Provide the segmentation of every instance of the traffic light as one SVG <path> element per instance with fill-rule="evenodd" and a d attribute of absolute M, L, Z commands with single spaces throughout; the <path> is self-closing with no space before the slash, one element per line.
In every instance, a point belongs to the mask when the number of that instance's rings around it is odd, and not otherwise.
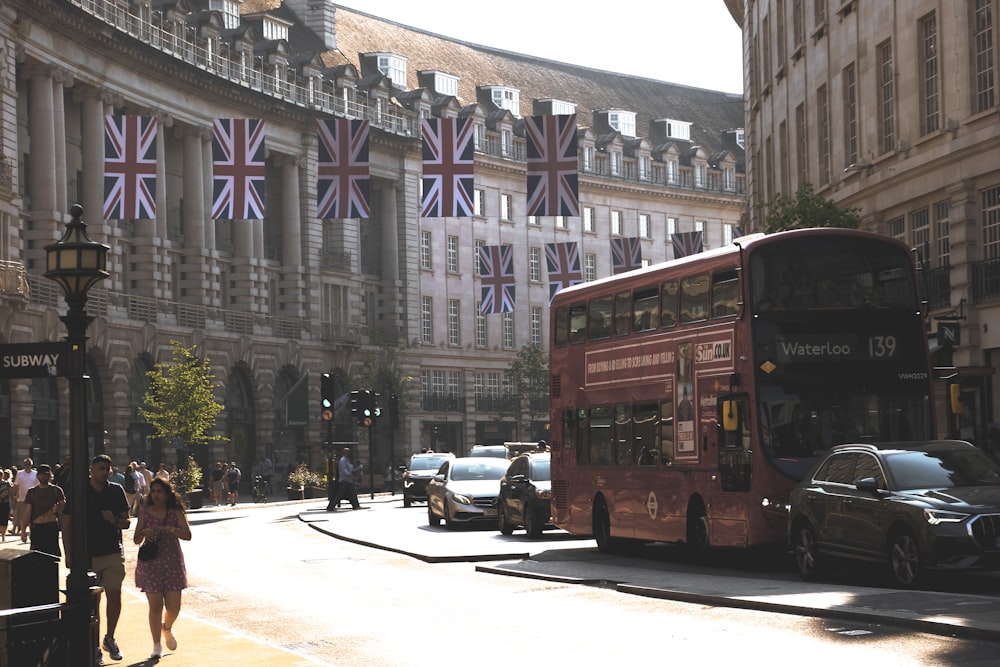
<path fill-rule="evenodd" d="M 333 410 L 335 388 L 334 387 L 334 377 L 329 373 L 323 373 L 321 376 L 321 416 L 322 420 L 328 422 L 334 420 L 334 408 Z"/>
<path fill-rule="evenodd" d="M 359 392 L 359 410 L 357 416 L 357 421 L 358 425 L 363 426 L 370 427 L 374 422 L 377 417 L 374 396 L 371 391 L 366 390 Z"/>
<path fill-rule="evenodd" d="M 356 390 L 350 392 L 350 398 L 349 396 L 351 415 L 357 419 L 360 419 L 362 396 L 361 398 L 362 392 Z"/>

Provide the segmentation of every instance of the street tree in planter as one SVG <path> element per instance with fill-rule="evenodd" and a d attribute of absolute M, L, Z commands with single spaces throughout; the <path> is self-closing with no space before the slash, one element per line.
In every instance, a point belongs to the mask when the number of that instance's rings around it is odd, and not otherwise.
<path fill-rule="evenodd" d="M 222 435 L 211 435 L 207 432 L 215 426 L 217 417 L 225 407 L 215 399 L 212 385 L 213 377 L 208 358 L 200 359 L 196 354 L 197 346 L 185 347 L 179 342 L 171 340 L 173 352 L 171 362 L 159 362 L 147 374 L 151 382 L 138 411 L 143 419 L 152 426 L 154 436 L 169 442 L 179 440 L 186 447 L 196 448 L 211 441 L 226 440 Z M 189 505 L 199 502 L 196 497 L 201 489 L 188 489 Z"/>

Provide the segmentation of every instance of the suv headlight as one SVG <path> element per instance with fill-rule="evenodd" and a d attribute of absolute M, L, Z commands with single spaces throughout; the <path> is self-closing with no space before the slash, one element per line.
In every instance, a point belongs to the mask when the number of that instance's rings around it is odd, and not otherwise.
<path fill-rule="evenodd" d="M 551 497 L 551 491 L 547 489 L 537 489 L 536 494 L 537 498 L 544 500 L 549 500 Z"/>
<path fill-rule="evenodd" d="M 923 509 L 924 515 L 928 523 L 932 525 L 938 525 L 944 523 L 960 523 L 970 516 L 969 514 L 946 510 L 928 509 Z"/>

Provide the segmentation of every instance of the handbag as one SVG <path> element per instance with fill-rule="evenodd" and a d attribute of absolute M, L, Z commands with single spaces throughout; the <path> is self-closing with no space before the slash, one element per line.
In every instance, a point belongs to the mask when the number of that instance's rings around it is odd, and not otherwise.
<path fill-rule="evenodd" d="M 158 543 L 156 542 L 145 541 L 140 547 L 138 553 L 138 560 L 143 561 L 147 561 L 155 559 L 158 553 Z"/>

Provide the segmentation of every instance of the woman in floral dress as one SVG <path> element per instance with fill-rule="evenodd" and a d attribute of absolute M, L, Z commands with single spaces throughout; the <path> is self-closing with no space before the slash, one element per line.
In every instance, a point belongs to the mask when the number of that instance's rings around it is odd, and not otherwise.
<path fill-rule="evenodd" d="M 149 606 L 149 624 L 153 642 L 152 658 L 157 658 L 162 655 L 161 634 L 168 650 L 177 650 L 177 641 L 171 630 L 181 608 L 181 592 L 187 585 L 186 570 L 179 539 L 190 540 L 192 536 L 182 500 L 169 481 L 156 478 L 151 481 L 148 496 L 140 511 L 134 534 L 134 543 L 155 542 L 159 545 L 157 555 L 152 560 L 139 560 L 135 572 L 136 586 L 146 594 Z"/>

